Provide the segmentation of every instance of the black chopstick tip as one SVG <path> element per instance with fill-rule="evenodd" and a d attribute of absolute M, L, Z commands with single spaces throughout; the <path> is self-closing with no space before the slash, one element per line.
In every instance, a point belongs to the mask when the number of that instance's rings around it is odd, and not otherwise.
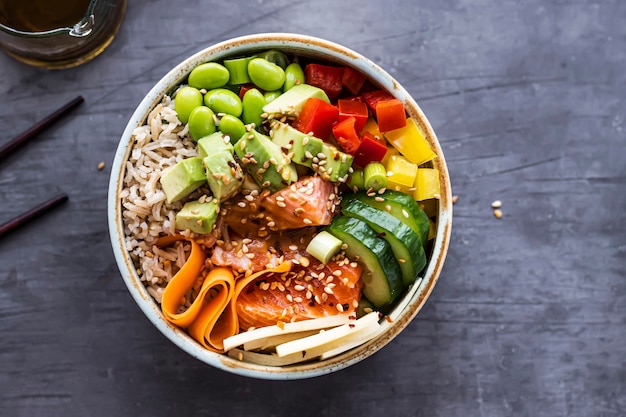
<path fill-rule="evenodd" d="M 66 193 L 62 193 L 38 205 L 24 213 L 8 221 L 0 226 L 0 236 L 4 235 L 10 231 L 26 223 L 32 219 L 41 215 L 49 211 L 56 206 L 68 200 L 69 197 Z"/>

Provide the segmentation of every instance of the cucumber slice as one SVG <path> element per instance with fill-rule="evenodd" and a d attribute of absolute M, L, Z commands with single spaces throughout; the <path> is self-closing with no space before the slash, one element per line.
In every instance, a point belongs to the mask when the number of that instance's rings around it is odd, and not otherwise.
<path fill-rule="evenodd" d="M 344 200 L 343 206 L 350 200 L 357 199 L 366 203 L 375 208 L 386 211 L 407 225 L 419 235 L 422 245 L 425 245 L 428 240 L 428 235 L 430 228 L 429 219 L 425 213 L 411 196 L 402 192 L 387 189 L 384 193 L 371 197 L 364 192 L 359 192 L 351 195 L 349 200 Z"/>
<path fill-rule="evenodd" d="M 402 274 L 389 243 L 385 240 L 377 236 L 375 232 L 364 222 L 356 218 L 344 216 L 336 216 L 328 227 L 329 232 L 347 244 L 345 252 L 350 259 L 358 259 L 364 269 L 362 274 L 363 284 L 363 294 L 376 307 L 387 305 L 393 302 L 403 289 Z"/>
<path fill-rule="evenodd" d="M 357 218 L 367 223 L 378 235 L 383 237 L 390 245 L 402 271 L 403 283 L 407 287 L 413 283 L 419 272 L 423 269 L 426 264 L 426 258 L 421 240 L 419 235 L 403 222 L 384 210 L 381 210 L 371 206 L 365 202 L 357 199 L 349 199 L 342 209 L 342 213 L 347 216 Z M 369 200 L 375 201 L 373 197 Z"/>

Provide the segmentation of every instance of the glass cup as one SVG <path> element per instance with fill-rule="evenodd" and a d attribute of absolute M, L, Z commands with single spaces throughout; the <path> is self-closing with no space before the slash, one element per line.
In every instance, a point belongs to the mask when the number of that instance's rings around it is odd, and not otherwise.
<path fill-rule="evenodd" d="M 89 61 L 98 55 L 110 44 L 117 33 L 124 17 L 127 0 L 86 0 L 84 15 L 74 24 L 42 30 L 35 29 L 32 31 L 10 27 L 4 11 L 0 11 L 0 47 L 11 57 L 30 65 L 52 69 L 57 69 L 73 67 Z M 11 12 L 18 16 L 14 9 L 21 6 L 9 6 L 8 0 L 0 0 L 0 4 L 7 2 L 1 7 L 12 8 Z M 53 9 L 63 7 L 61 0 L 48 0 L 49 4 L 57 2 Z M 29 0 L 22 0 L 20 4 L 26 4 Z"/>

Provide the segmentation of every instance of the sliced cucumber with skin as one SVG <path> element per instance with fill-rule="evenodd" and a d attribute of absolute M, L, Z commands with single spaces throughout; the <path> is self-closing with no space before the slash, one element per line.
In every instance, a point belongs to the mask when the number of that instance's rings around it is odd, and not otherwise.
<path fill-rule="evenodd" d="M 357 199 L 349 199 L 343 201 L 342 213 L 347 216 L 357 218 L 365 222 L 380 236 L 390 244 L 395 257 L 399 264 L 402 274 L 404 286 L 407 287 L 413 283 L 418 273 L 422 270 L 426 263 L 426 258 L 421 240 L 419 235 L 403 222 L 384 210 L 379 209 L 371 206 L 365 202 Z M 375 201 L 373 197 L 369 199 Z"/>
<path fill-rule="evenodd" d="M 344 253 L 352 260 L 357 260 L 364 267 L 361 277 L 363 281 L 363 287 L 362 292 L 375 307 L 379 307 L 391 304 L 403 290 L 402 273 L 393 253 L 391 246 L 387 241 L 377 236 L 375 232 L 364 222 L 359 219 L 340 215 L 335 217 L 326 230 L 348 245 Z"/>
<path fill-rule="evenodd" d="M 358 199 L 378 209 L 386 211 L 407 225 L 419 235 L 422 245 L 427 244 L 430 227 L 429 219 L 425 213 L 411 196 L 402 192 L 390 190 L 384 191 L 386 192 L 369 197 L 366 192 L 358 192 L 350 196 L 350 199 Z"/>

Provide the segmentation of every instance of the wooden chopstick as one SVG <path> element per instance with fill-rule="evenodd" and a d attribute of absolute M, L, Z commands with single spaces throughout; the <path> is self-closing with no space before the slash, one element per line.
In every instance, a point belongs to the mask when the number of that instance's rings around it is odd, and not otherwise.
<path fill-rule="evenodd" d="M 0 160 L 4 158 L 10 154 L 21 145 L 44 130 L 67 114 L 75 107 L 84 101 L 83 96 L 78 96 L 34 125 L 5 144 L 0 147 Z"/>
<path fill-rule="evenodd" d="M 24 224 L 30 220 L 48 211 L 57 205 L 67 200 L 68 200 L 68 194 L 63 193 L 51 199 L 10 220 L 1 225 L 0 226 L 0 237 L 12 230 Z"/>

